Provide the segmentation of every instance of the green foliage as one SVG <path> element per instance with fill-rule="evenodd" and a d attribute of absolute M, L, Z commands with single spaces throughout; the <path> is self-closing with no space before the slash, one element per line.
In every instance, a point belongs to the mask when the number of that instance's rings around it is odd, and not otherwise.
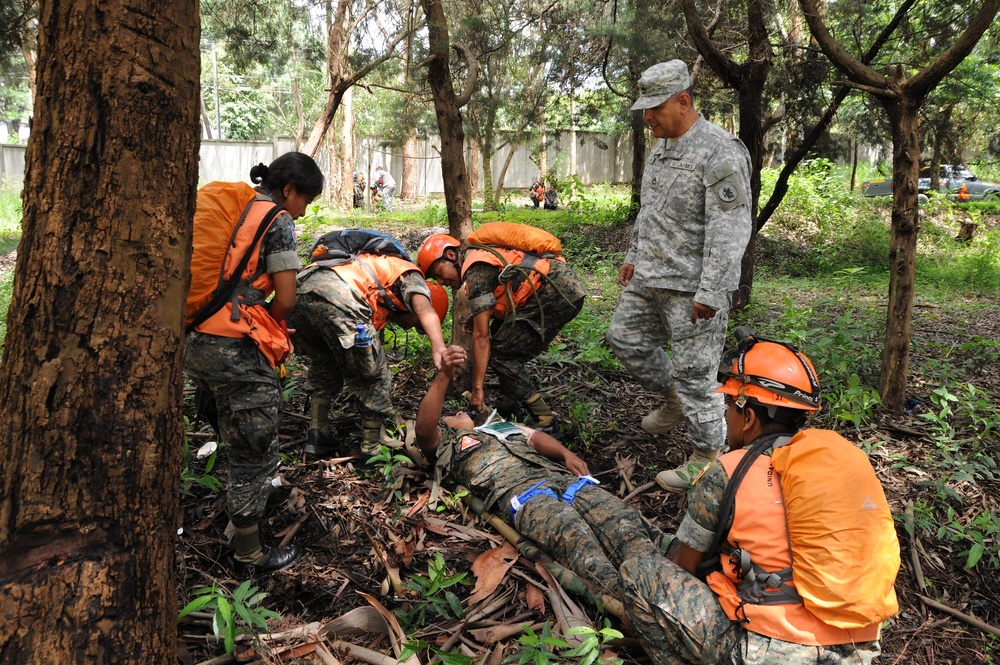
<path fill-rule="evenodd" d="M 14 250 L 17 246 L 21 235 L 22 211 L 21 190 L 17 188 L 2 185 L 0 189 L 0 253 L 6 253 Z"/>
<path fill-rule="evenodd" d="M 259 591 L 258 587 L 252 585 L 252 580 L 246 580 L 233 593 L 217 582 L 210 587 L 204 587 L 193 592 L 194 599 L 181 610 L 178 616 L 178 621 L 192 612 L 205 611 L 213 611 L 213 629 L 216 639 L 223 641 L 227 653 L 232 654 L 236 639 L 243 635 L 256 636 L 259 631 L 266 630 L 268 621 L 281 618 L 279 614 L 260 606 L 268 594 Z"/>
<path fill-rule="evenodd" d="M 380 479 L 383 490 L 389 495 L 389 500 L 396 499 L 400 504 L 404 501 L 402 494 L 396 488 L 397 483 L 396 470 L 400 465 L 413 465 L 412 461 L 408 456 L 404 455 L 385 445 L 380 445 L 378 452 L 367 460 L 367 465 L 375 467 L 376 475 Z"/>
<path fill-rule="evenodd" d="M 568 634 L 585 636 L 582 644 L 564 653 L 563 658 L 579 658 L 578 665 L 591 665 L 600 659 L 604 643 L 612 639 L 620 639 L 625 636 L 619 631 L 611 628 L 609 620 L 605 617 L 604 627 L 598 631 L 589 626 L 574 626 L 567 630 Z M 622 665 L 623 660 L 619 659 L 603 661 L 607 665 Z"/>
<path fill-rule="evenodd" d="M 7 312 L 9 308 L 13 292 L 13 279 L 14 275 L 13 271 L 8 271 L 0 274 L 0 357 L 2 357 L 3 353 L 7 329 Z"/>
<path fill-rule="evenodd" d="M 550 624 L 546 622 L 543 626 L 541 632 L 537 633 L 527 624 L 523 625 L 524 633 L 517 641 L 521 646 L 521 651 L 504 658 L 503 663 L 516 663 L 520 665 L 553 665 L 560 662 L 559 656 L 554 649 L 567 649 L 571 646 L 564 639 L 553 634 Z"/>
<path fill-rule="evenodd" d="M 415 575 L 403 585 L 418 596 L 407 608 L 397 611 L 397 616 L 404 628 L 409 631 L 421 627 L 426 623 L 428 616 L 449 620 L 461 619 L 463 612 L 461 601 L 451 589 L 459 585 L 468 585 L 467 573 L 460 573 L 449 575 L 447 565 L 441 552 L 437 550 L 434 557 L 428 561 L 427 575 Z"/>

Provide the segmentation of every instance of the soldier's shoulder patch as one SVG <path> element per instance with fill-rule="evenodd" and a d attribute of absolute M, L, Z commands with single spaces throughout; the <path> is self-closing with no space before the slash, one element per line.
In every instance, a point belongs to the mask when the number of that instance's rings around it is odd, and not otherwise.
<path fill-rule="evenodd" d="M 713 191 L 718 199 L 720 207 L 725 211 L 729 210 L 747 202 L 746 194 L 741 184 L 734 174 L 730 175 L 716 182 L 712 187 Z"/>
<path fill-rule="evenodd" d="M 469 293 L 469 286 L 467 281 L 465 281 L 464 283 L 463 281 L 461 288 L 463 291 L 465 298 L 468 299 L 470 298 Z"/>
<path fill-rule="evenodd" d="M 460 450 L 464 451 L 481 443 L 479 439 L 470 435 L 464 435 L 460 440 Z"/>

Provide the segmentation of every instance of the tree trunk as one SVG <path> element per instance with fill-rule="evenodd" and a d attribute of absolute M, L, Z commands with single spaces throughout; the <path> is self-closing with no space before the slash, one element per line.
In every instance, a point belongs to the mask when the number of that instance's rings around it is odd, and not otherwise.
<path fill-rule="evenodd" d="M 340 117 L 339 162 L 340 182 L 341 186 L 336 197 L 337 207 L 342 210 L 349 211 L 353 208 L 353 174 L 355 166 L 355 144 L 353 102 L 353 88 L 346 90 L 342 100 Z M 332 191 L 331 198 L 335 198 Z"/>
<path fill-rule="evenodd" d="M 885 100 L 884 105 L 891 122 L 894 148 L 893 167 L 893 202 L 891 214 L 890 276 L 885 341 L 880 372 L 879 391 L 885 405 L 894 409 L 903 409 L 907 384 L 908 358 L 914 290 L 918 221 L 917 192 L 920 150 L 918 132 L 918 112 L 921 100 L 914 101 L 904 98 Z"/>
<path fill-rule="evenodd" d="M 547 179 L 547 147 L 546 126 L 544 112 L 543 112 L 541 117 L 539 130 L 540 140 L 540 146 L 538 163 L 539 171 L 539 179 Z"/>
<path fill-rule="evenodd" d="M 464 131 L 462 118 L 454 90 L 449 63 L 450 41 L 447 22 L 441 0 L 420 0 L 427 18 L 430 58 L 428 65 L 428 82 L 431 88 L 441 140 L 441 161 L 446 205 L 451 236 L 464 240 L 472 230 L 470 192 L 464 157 Z"/>
<path fill-rule="evenodd" d="M 469 168 L 470 200 L 478 194 L 478 185 L 480 177 L 480 157 L 481 153 L 478 141 L 470 137 L 469 142 L 470 149 L 469 152 Z"/>
<path fill-rule="evenodd" d="M 183 321 L 198 168 L 199 127 L 199 5 L 193 0 L 151 4 L 126 0 L 71 4 L 41 1 L 37 86 L 23 195 L 23 221 L 5 351 L 0 367 L 0 570 L 0 663 L 176 663 L 176 604 L 174 580 L 174 548 L 179 512 L 177 491 L 182 441 Z"/>
<path fill-rule="evenodd" d="M 646 126 L 640 111 L 630 112 L 632 147 L 632 159 L 631 208 L 628 221 L 634 223 L 639 211 L 641 200 L 641 188 L 646 160 L 647 147 L 646 142 Z"/>
<path fill-rule="evenodd" d="M 417 144 L 416 127 L 407 127 L 407 134 L 402 147 L 402 173 L 401 182 L 400 199 L 413 202 L 417 201 Z"/>

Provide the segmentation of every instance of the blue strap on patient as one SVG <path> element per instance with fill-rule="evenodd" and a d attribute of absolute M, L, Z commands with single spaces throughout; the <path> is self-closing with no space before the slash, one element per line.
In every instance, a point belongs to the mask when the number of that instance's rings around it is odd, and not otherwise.
<path fill-rule="evenodd" d="M 585 476 L 580 476 L 575 482 L 568 486 L 562 497 L 563 500 L 571 505 L 578 491 L 585 486 L 595 484 L 593 485 L 601 484 L 594 476 L 587 475 Z"/>
<path fill-rule="evenodd" d="M 512 519 L 525 503 L 536 496 L 541 495 L 548 495 L 558 499 L 559 498 L 551 489 L 540 487 L 547 481 L 543 479 L 521 494 L 511 499 L 511 507 L 510 512 Z"/>

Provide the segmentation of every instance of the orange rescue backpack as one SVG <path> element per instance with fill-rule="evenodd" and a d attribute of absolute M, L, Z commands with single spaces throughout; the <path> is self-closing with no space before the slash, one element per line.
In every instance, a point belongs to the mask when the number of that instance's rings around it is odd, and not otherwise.
<path fill-rule="evenodd" d="M 229 256 L 233 241 L 257 194 L 253 187 L 245 183 L 215 181 L 207 184 L 199 190 L 194 220 L 193 247 L 191 262 L 191 282 L 188 290 L 186 310 L 187 331 L 192 330 L 210 317 L 228 302 L 253 252 L 258 249 L 261 240 L 275 218 L 284 208 L 275 204 L 260 225 L 251 245 L 241 257 Z M 227 267 L 232 267 L 231 279 L 227 281 L 225 275 Z M 235 261 L 240 263 L 236 266 L 230 265 Z"/>
<path fill-rule="evenodd" d="M 829 430 L 806 429 L 792 436 L 774 440 L 770 465 L 779 476 L 785 507 L 785 516 L 792 557 L 791 571 L 765 571 L 754 565 L 750 556 L 736 547 L 733 560 L 741 563 L 744 581 L 760 580 L 773 598 L 783 585 L 772 584 L 775 576 L 794 582 L 794 592 L 787 599 L 770 602 L 800 602 L 824 623 L 844 629 L 858 628 L 878 623 L 899 612 L 894 586 L 900 563 L 899 547 L 892 515 L 882 487 L 865 453 L 837 433 Z M 720 506 L 719 525 L 729 525 L 737 489 L 745 471 L 773 440 L 769 438 L 752 445 L 732 474 Z M 721 526 L 709 556 L 718 552 L 729 527 Z"/>
<path fill-rule="evenodd" d="M 499 221 L 484 224 L 467 237 L 470 246 L 497 247 L 508 249 L 514 249 L 541 255 L 549 254 L 557 256 L 562 253 L 562 246 L 560 240 L 555 236 L 543 230 L 528 225 Z"/>

